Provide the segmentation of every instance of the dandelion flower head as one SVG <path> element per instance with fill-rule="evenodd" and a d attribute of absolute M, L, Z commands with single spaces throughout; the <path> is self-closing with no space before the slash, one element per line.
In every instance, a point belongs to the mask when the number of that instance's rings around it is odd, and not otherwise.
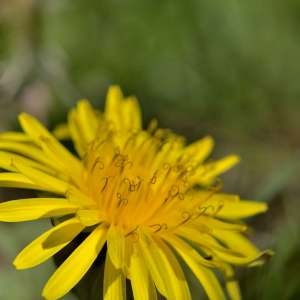
<path fill-rule="evenodd" d="M 103 286 L 103 296 L 105 300 L 126 299 L 126 280 L 130 281 L 134 299 L 157 299 L 159 294 L 170 300 L 187 300 L 192 298 L 182 265 L 186 265 L 194 274 L 210 299 L 240 299 L 240 291 L 234 275 L 234 266 L 244 265 L 249 266 L 261 264 L 265 253 L 258 250 L 245 236 L 246 225 L 240 220 L 266 211 L 266 203 L 241 200 L 238 196 L 220 192 L 218 176 L 235 165 L 240 159 L 234 154 L 215 161 L 207 161 L 213 146 L 213 138 L 206 137 L 187 145 L 184 138 L 167 129 L 159 129 L 155 121 L 151 122 L 147 129 L 143 129 L 140 109 L 137 100 L 133 97 L 124 98 L 119 86 L 111 86 L 108 92 L 104 112 L 96 111 L 87 100 L 82 100 L 68 113 L 68 121 L 51 133 L 35 118 L 25 113 L 20 114 L 19 119 L 23 132 L 5 132 L 0 134 L 0 167 L 5 170 L 0 175 L 0 186 L 32 189 L 38 191 L 39 198 L 13 200 L 0 204 L 0 221 L 17 222 L 48 218 L 56 219 L 56 225 L 38 237 L 21 251 L 14 261 L 16 269 L 31 268 L 44 262 L 64 248 L 82 232 L 88 232 L 87 236 L 56 270 L 47 282 L 42 293 L 45 299 L 59 299 L 71 290 L 89 270 L 102 250 L 106 246 Z M 71 153 L 59 140 L 67 138 L 72 140 L 76 154 Z M 216 275 L 216 271 L 223 276 Z"/>

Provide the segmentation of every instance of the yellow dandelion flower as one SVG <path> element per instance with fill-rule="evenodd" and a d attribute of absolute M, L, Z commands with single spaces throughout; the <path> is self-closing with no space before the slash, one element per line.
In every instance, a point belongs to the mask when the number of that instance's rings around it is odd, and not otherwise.
<path fill-rule="evenodd" d="M 240 159 L 233 154 L 217 161 L 205 161 L 213 148 L 212 137 L 206 137 L 189 145 L 185 143 L 184 139 L 168 130 L 158 129 L 153 121 L 147 130 L 143 130 L 139 105 L 134 97 L 124 98 L 120 89 L 114 86 L 109 89 L 104 113 L 94 109 L 87 100 L 81 100 L 69 114 L 67 124 L 59 126 L 52 135 L 36 118 L 24 113 L 20 114 L 19 119 L 23 132 L 7 132 L 0 134 L 0 167 L 7 171 L 0 173 L 0 186 L 32 189 L 47 192 L 44 197 L 9 201 L 0 204 L 0 221 L 19 222 L 51 217 L 57 220 L 56 225 L 41 235 L 21 251 L 14 261 L 16 269 L 26 269 L 42 263 L 56 254 L 84 230 L 89 233 L 86 238 L 57 269 L 46 284 L 42 294 L 45 299 L 58 299 L 70 291 L 80 280 L 92 265 L 105 244 L 107 248 L 105 259 L 103 296 L 105 300 L 126 299 L 126 279 L 130 280 L 135 299 L 157 299 L 158 293 L 171 300 L 186 300 L 192 298 L 178 256 L 185 263 L 198 279 L 210 299 L 240 298 L 238 285 L 234 278 L 234 265 L 259 265 L 265 253 L 258 250 L 243 234 L 247 227 L 239 219 L 267 211 L 266 203 L 240 200 L 238 196 L 225 194 L 216 189 L 217 176 L 235 165 Z M 57 139 L 72 138 L 77 154 L 72 154 Z M 226 289 L 222 288 L 215 271 L 224 275 Z"/>

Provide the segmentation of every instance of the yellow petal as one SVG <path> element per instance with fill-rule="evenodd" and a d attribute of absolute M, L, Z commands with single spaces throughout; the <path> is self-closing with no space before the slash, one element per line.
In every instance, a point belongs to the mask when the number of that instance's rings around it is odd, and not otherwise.
<path fill-rule="evenodd" d="M 115 122 L 117 125 L 120 115 L 120 107 L 122 102 L 123 96 L 122 92 L 119 86 L 110 86 L 107 95 L 105 106 L 105 118 L 110 121 Z"/>
<path fill-rule="evenodd" d="M 88 100 L 80 100 L 77 105 L 78 124 L 80 128 L 80 130 L 86 142 L 87 143 L 91 142 L 95 137 L 98 126 L 99 121 L 95 112 L 95 111 L 91 105 Z"/>
<path fill-rule="evenodd" d="M 208 136 L 204 138 L 189 145 L 185 148 L 182 160 L 186 160 L 186 159 L 195 161 L 198 164 L 204 161 L 212 151 L 214 144 L 212 137 Z"/>
<path fill-rule="evenodd" d="M 17 162 L 19 164 L 31 166 L 33 168 L 43 171 L 47 173 L 52 173 L 54 172 L 52 168 L 47 166 L 43 163 L 40 163 L 24 157 L 13 153 L 2 151 L 0 151 L 0 168 L 2 168 L 13 172 L 17 170 L 16 167 Z"/>
<path fill-rule="evenodd" d="M 182 252 L 191 257 L 199 263 L 208 268 L 213 268 L 217 267 L 216 263 L 210 260 L 208 260 L 203 257 L 199 254 L 197 250 L 196 250 L 182 239 L 174 235 L 163 235 L 163 239 L 167 241 L 177 252 L 179 250 L 178 249 Z"/>
<path fill-rule="evenodd" d="M 69 137 L 71 137 L 69 128 L 67 124 L 60 124 L 56 126 L 53 131 L 53 135 L 59 140 L 66 140 L 71 138 Z"/>
<path fill-rule="evenodd" d="M 81 223 L 85 225 L 86 226 L 92 226 L 104 221 L 104 214 L 100 212 L 102 211 L 97 210 L 87 209 L 79 209 L 76 214 Z"/>
<path fill-rule="evenodd" d="M 157 294 L 156 289 L 148 271 L 145 263 L 142 258 L 142 254 L 134 244 L 133 254 L 132 252 L 130 263 L 130 275 L 131 283 L 134 299 L 147 300 L 157 300 Z"/>
<path fill-rule="evenodd" d="M 242 232 L 247 230 L 247 226 L 245 224 L 239 223 L 231 223 L 219 220 L 211 216 L 207 217 L 206 216 L 202 216 L 193 222 L 196 223 L 194 224 L 201 226 L 206 226 L 210 229 L 212 230 L 215 229 L 227 230 L 232 231 L 238 231 Z M 209 209 L 205 212 L 209 213 Z"/>
<path fill-rule="evenodd" d="M 27 135 L 23 133 L 19 132 L 13 132 L 7 131 L 9 132 L 1 132 L 0 135 L 0 139 L 3 140 L 9 141 L 22 142 L 30 142 L 34 141 Z"/>
<path fill-rule="evenodd" d="M 214 251 L 220 259 L 232 264 L 239 265 L 247 265 L 251 266 L 260 265 L 266 260 L 266 258 L 272 255 L 272 251 L 267 250 L 262 252 L 257 249 L 247 238 L 237 232 L 233 232 L 221 230 L 214 230 L 212 234 L 218 239 L 227 245 L 229 248 L 241 255 L 236 255 L 229 253 L 222 252 L 222 253 L 217 250 Z"/>
<path fill-rule="evenodd" d="M 117 269 L 122 268 L 123 268 L 125 261 L 125 237 L 123 232 L 122 232 L 116 227 L 112 225 L 109 229 L 108 231 L 107 238 L 107 242 L 108 254 L 110 257 L 111 261 Z"/>
<path fill-rule="evenodd" d="M 230 254 L 231 253 L 220 252 L 217 250 L 212 251 L 218 256 L 218 258 L 222 260 L 231 264 L 241 266 L 246 265 L 251 267 L 252 266 L 259 266 L 263 264 L 267 259 L 273 255 L 273 251 L 267 250 L 260 252 L 256 255 L 244 257 L 239 256 Z"/>
<path fill-rule="evenodd" d="M 72 140 L 73 140 L 74 146 L 76 150 L 76 151 L 81 158 L 85 156 L 87 149 L 87 145 L 88 147 L 86 140 L 83 138 L 78 125 L 78 119 L 75 108 L 68 113 L 68 126 Z"/>
<path fill-rule="evenodd" d="M 144 235 L 142 231 L 140 229 L 139 234 L 139 243 L 138 241 L 139 252 L 142 253 L 142 256 L 145 262 L 153 280 L 156 286 L 160 293 L 166 297 L 167 297 L 168 293 L 167 288 L 167 282 L 165 282 L 163 275 L 165 271 L 164 267 L 161 263 L 161 259 L 160 255 L 157 250 L 157 248 L 154 244 L 148 237 Z"/>
<path fill-rule="evenodd" d="M 61 144 L 57 140 L 37 119 L 25 113 L 21 113 L 19 116 L 19 120 L 22 127 L 25 132 L 39 145 L 50 155 L 61 164 L 65 165 L 67 170 L 72 169 L 76 174 L 80 173 L 82 167 L 80 161 L 69 151 Z"/>
<path fill-rule="evenodd" d="M 14 164 L 15 168 L 21 173 L 25 176 L 29 178 L 33 183 L 44 188 L 44 190 L 50 191 L 59 194 L 66 194 L 66 193 L 69 188 L 70 187 L 68 183 L 55 177 L 26 165 L 20 164 L 16 161 Z"/>
<path fill-rule="evenodd" d="M 142 120 L 140 108 L 137 99 L 134 97 L 127 97 L 123 102 L 121 112 L 122 110 L 123 125 L 125 130 L 132 131 L 136 131 L 141 129 L 142 125 Z"/>
<path fill-rule="evenodd" d="M 240 300 L 242 299 L 238 282 L 234 280 L 227 280 L 226 283 L 226 289 L 229 296 L 231 300 Z"/>
<path fill-rule="evenodd" d="M 227 203 L 221 208 L 217 214 L 217 218 L 218 217 L 226 219 L 237 219 L 250 217 L 255 215 L 261 213 L 265 212 L 268 208 L 267 204 L 263 202 L 248 201 L 242 200 L 242 201 L 235 203 Z"/>
<path fill-rule="evenodd" d="M 8 201 L 0 204 L 0 220 L 7 222 L 18 222 L 31 220 L 35 220 L 40 218 L 49 217 L 59 216 L 74 213 L 79 207 L 68 202 L 64 199 L 56 198 L 34 198 L 32 199 L 24 199 Z"/>
<path fill-rule="evenodd" d="M 52 228 L 44 233 L 24 248 L 18 255 L 15 259 L 13 263 L 17 269 L 24 269 L 33 267 L 42 263 L 51 257 L 63 248 L 77 236 L 84 228 L 83 226 L 77 219 L 73 218 L 58 225 Z M 49 247 L 51 241 L 55 236 L 55 243 Z"/>
<path fill-rule="evenodd" d="M 164 261 L 165 268 L 164 279 L 169 282 L 171 291 L 173 295 L 168 294 L 170 299 L 187 300 L 191 300 L 191 296 L 187 282 L 185 276 L 179 263 L 173 252 L 165 242 L 158 238 L 154 238 L 154 240 L 157 245 L 163 261 Z"/>
<path fill-rule="evenodd" d="M 119 299 L 121 300 L 126 299 L 126 283 L 124 275 L 122 269 L 117 269 L 112 262 L 109 255 L 106 255 L 104 277 L 103 300 L 114 300 Z"/>
<path fill-rule="evenodd" d="M 97 207 L 95 199 L 92 197 L 91 197 L 80 190 L 73 186 L 72 186 L 66 191 L 65 196 L 71 203 L 73 203 L 79 205 L 83 210 L 87 208 L 88 210 L 92 210 L 97 209 Z M 84 215 L 81 216 L 84 218 Z M 84 212 L 81 213 L 84 214 Z"/>
<path fill-rule="evenodd" d="M 245 256 L 255 256 L 259 254 L 260 252 L 256 246 L 252 243 L 246 237 L 241 234 L 237 232 L 221 230 L 214 229 L 212 233 L 217 239 L 224 243 L 228 247 L 240 253 Z"/>
<path fill-rule="evenodd" d="M 39 140 L 40 136 L 48 137 L 51 138 L 52 136 L 50 132 L 34 117 L 26 113 L 21 113 L 19 116 L 19 120 L 23 130 L 30 137 L 34 140 L 37 141 Z"/>
<path fill-rule="evenodd" d="M 181 226 L 174 232 L 179 235 L 185 239 L 193 242 L 201 246 L 201 247 L 213 249 L 221 251 L 229 252 L 232 251 L 224 247 L 220 244 L 211 236 L 207 234 L 201 233 L 201 231 L 196 229 L 198 228 L 197 227 L 193 228 L 191 227 Z"/>
<path fill-rule="evenodd" d="M 0 173 L 0 186 L 2 187 L 6 187 L 21 188 L 28 189 L 43 190 L 43 188 L 35 184 L 26 177 L 24 175 L 16 173 L 12 173 L 2 172 L 4 173 Z"/>
<path fill-rule="evenodd" d="M 71 290 L 79 281 L 85 274 L 91 266 L 97 257 L 101 250 L 106 240 L 106 227 L 102 224 L 92 231 L 88 237 L 83 241 L 81 245 L 76 248 L 73 252 L 64 262 L 54 273 L 48 281 L 43 290 L 43 296 L 47 299 L 57 299 L 63 296 Z"/>
<path fill-rule="evenodd" d="M 231 155 L 224 157 L 224 158 L 201 166 L 196 172 L 194 176 L 195 177 L 195 181 L 199 184 L 205 185 L 209 185 L 217 176 L 225 172 L 231 168 L 235 165 L 240 161 L 239 157 L 235 155 Z"/>
<path fill-rule="evenodd" d="M 225 284 L 226 290 L 230 300 L 240 300 L 242 299 L 241 295 L 238 281 L 235 278 L 235 272 L 233 268 L 230 264 L 224 263 L 223 264 L 223 269 L 221 270 L 224 274 L 225 280 Z"/>
<path fill-rule="evenodd" d="M 50 163 L 52 162 L 44 156 L 46 155 L 40 150 L 40 149 L 33 145 L 15 142 L 7 141 L 0 141 L 0 149 L 3 150 L 15 152 L 40 162 L 46 165 L 51 165 L 49 166 L 55 167 L 55 165 Z"/>
<path fill-rule="evenodd" d="M 202 265 L 202 261 L 200 255 L 194 250 L 193 252 L 191 247 L 181 240 L 177 238 L 165 235 L 164 238 L 174 249 L 183 259 L 195 275 L 199 281 L 202 285 L 208 296 L 212 300 L 225 300 L 225 296 L 222 289 L 220 284 L 214 273 L 208 268 Z"/>

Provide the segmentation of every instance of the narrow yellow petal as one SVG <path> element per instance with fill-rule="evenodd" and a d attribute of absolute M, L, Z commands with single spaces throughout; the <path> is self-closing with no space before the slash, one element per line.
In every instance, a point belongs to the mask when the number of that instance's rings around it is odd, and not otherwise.
<path fill-rule="evenodd" d="M 208 136 L 187 146 L 184 151 L 182 160 L 191 160 L 195 162 L 196 162 L 196 164 L 202 163 L 208 156 L 211 152 L 213 148 L 214 144 L 212 137 Z"/>
<path fill-rule="evenodd" d="M 26 134 L 34 140 L 37 141 L 39 140 L 40 136 L 49 137 L 51 139 L 52 135 L 36 118 L 26 113 L 21 113 L 19 116 L 19 120 L 22 127 L 22 128 Z"/>
<path fill-rule="evenodd" d="M 217 176 L 225 172 L 231 168 L 235 165 L 240 161 L 239 157 L 235 155 L 231 155 L 224 157 L 224 158 L 201 166 L 196 172 L 195 177 L 195 181 L 199 184 L 205 185 L 209 185 Z"/>
<path fill-rule="evenodd" d="M 81 222 L 83 224 L 86 226 L 92 226 L 104 221 L 104 215 L 101 211 L 94 209 L 96 210 L 90 209 L 81 209 L 77 211 L 76 215 Z"/>
<path fill-rule="evenodd" d="M 69 128 L 67 124 L 59 124 L 54 128 L 53 132 L 52 132 L 55 137 L 59 140 L 66 140 L 71 138 L 69 137 L 71 137 Z"/>
<path fill-rule="evenodd" d="M 0 139 L 3 140 L 9 141 L 22 142 L 31 142 L 34 140 L 31 137 L 23 133 L 19 132 L 13 132 L 9 131 L 7 132 L 1 132 L 0 135 Z"/>
<path fill-rule="evenodd" d="M 48 281 L 43 290 L 43 296 L 47 299 L 57 299 L 63 296 L 71 290 L 79 281 L 85 274 L 91 266 L 97 257 L 101 250 L 106 240 L 106 232 L 107 230 L 104 224 L 100 224 L 95 230 L 93 230 L 90 234 L 73 252 L 64 262 L 54 273 Z"/>
<path fill-rule="evenodd" d="M 79 207 L 75 205 L 70 203 L 65 199 L 61 198 L 33 198 L 31 199 L 25 199 L 15 200 L 4 202 L 0 204 L 0 220 L 7 222 L 18 222 L 31 220 L 35 220 L 40 218 L 49 217 L 59 216 L 74 213 Z"/>
<path fill-rule="evenodd" d="M 43 190 L 43 187 L 39 186 L 38 185 L 33 183 L 33 182 L 23 175 L 21 174 L 9 172 L 2 172 L 4 173 L 0 173 L 0 187 L 8 187 L 19 188 L 28 189 Z"/>
<path fill-rule="evenodd" d="M 206 259 L 200 255 L 196 249 L 195 249 L 182 239 L 181 238 L 174 235 L 163 235 L 163 239 L 170 245 L 178 252 L 179 250 L 192 258 L 203 266 L 209 268 L 213 268 L 217 267 L 216 262 L 211 261 Z"/>
<path fill-rule="evenodd" d="M 88 146 L 87 142 L 82 135 L 80 131 L 80 129 L 78 125 L 78 119 L 77 114 L 75 109 L 74 109 L 70 111 L 68 115 L 68 125 L 71 137 L 73 141 L 76 151 L 81 158 L 84 157 L 85 154 L 87 150 L 87 146 Z"/>
<path fill-rule="evenodd" d="M 77 105 L 78 125 L 80 126 L 81 132 L 84 137 L 85 141 L 88 143 L 92 141 L 95 137 L 98 126 L 99 121 L 94 109 L 91 105 L 88 100 L 80 100 Z"/>
<path fill-rule="evenodd" d="M 156 289 L 148 271 L 146 265 L 138 248 L 134 245 L 133 254 L 132 252 L 130 263 L 130 275 L 131 283 L 134 299 L 147 300 L 157 300 L 157 294 Z"/>
<path fill-rule="evenodd" d="M 65 195 L 67 191 L 70 187 L 69 183 L 66 182 L 48 174 L 44 172 L 35 169 L 29 166 L 24 165 L 20 164 L 16 161 L 15 163 L 14 161 L 14 167 L 21 173 L 25 176 L 29 178 L 33 183 L 38 185 L 44 188 L 44 190 L 50 191 L 54 193 Z"/>
<path fill-rule="evenodd" d="M 124 129 L 129 131 L 136 131 L 141 129 L 142 127 L 142 121 L 141 112 L 137 99 L 134 97 L 128 97 L 123 101 L 122 106 L 122 114 Z"/>
<path fill-rule="evenodd" d="M 221 208 L 217 214 L 217 218 L 218 217 L 226 219 L 237 219 L 250 217 L 263 212 L 267 211 L 268 207 L 266 203 L 262 202 L 248 201 L 242 200 L 242 201 L 235 203 L 227 203 Z"/>
<path fill-rule="evenodd" d="M 234 280 L 227 280 L 226 283 L 226 289 L 229 296 L 231 300 L 240 300 L 242 299 L 240 290 L 238 282 Z"/>
<path fill-rule="evenodd" d="M 269 250 L 262 251 L 255 255 L 244 257 L 239 256 L 224 252 L 220 252 L 217 250 L 212 251 L 217 255 L 219 259 L 223 260 L 225 262 L 235 265 L 241 266 L 245 265 L 250 266 L 258 266 L 262 265 L 265 261 L 273 255 L 273 252 Z"/>
<path fill-rule="evenodd" d="M 105 117 L 106 119 L 111 121 L 116 122 L 119 116 L 121 103 L 123 96 L 122 92 L 119 86 L 110 86 L 107 95 L 105 106 Z"/>
<path fill-rule="evenodd" d="M 186 240 L 192 241 L 193 242 L 205 248 L 210 248 L 215 250 L 228 252 L 233 251 L 226 248 L 217 242 L 213 237 L 208 234 L 204 234 L 199 230 L 197 230 L 197 227 L 189 227 L 181 226 L 174 232 L 179 235 Z"/>
<path fill-rule="evenodd" d="M 122 270 L 123 269 L 116 268 L 112 262 L 109 255 L 106 255 L 105 265 L 104 276 L 103 299 L 106 300 L 125 300 L 126 298 L 126 283 L 124 274 Z"/>
<path fill-rule="evenodd" d="M 49 159 L 53 160 L 53 163 L 57 165 L 57 169 L 59 169 L 61 174 L 67 175 L 73 179 L 73 181 L 80 181 L 80 177 L 82 170 L 82 163 L 72 154 L 57 141 L 46 137 L 40 136 L 40 144 L 45 154 Z"/>
<path fill-rule="evenodd" d="M 40 163 L 22 156 L 13 153 L 2 151 L 0 151 L 0 168 L 11 171 L 16 171 L 16 163 L 30 166 L 33 168 L 43 171 L 47 173 L 55 173 L 51 167 L 49 167 L 43 163 Z"/>
<path fill-rule="evenodd" d="M 166 298 L 170 299 L 179 300 L 183 300 L 192 299 L 183 273 L 175 257 L 168 247 L 164 243 L 158 239 L 152 238 L 151 235 L 146 233 L 147 232 L 140 231 L 140 243 L 143 255 L 145 262 L 148 266 L 151 275 L 155 283 L 159 287 L 162 280 L 165 290 L 165 294 L 163 294 Z"/>
<path fill-rule="evenodd" d="M 123 232 L 122 232 L 116 227 L 112 225 L 109 229 L 108 231 L 107 238 L 107 242 L 108 254 L 110 257 L 111 261 L 117 269 L 122 268 L 123 268 L 125 260 L 125 237 Z"/>
<path fill-rule="evenodd" d="M 164 279 L 170 282 L 170 288 L 172 291 L 172 295 L 174 292 L 174 298 L 169 297 L 170 299 L 187 300 L 191 300 L 191 296 L 190 292 L 185 276 L 179 263 L 173 252 L 166 243 L 159 238 L 154 237 L 155 243 L 156 243 L 161 254 L 161 256 L 166 265 Z"/>
<path fill-rule="evenodd" d="M 225 300 L 225 296 L 222 289 L 220 284 L 214 273 L 208 268 L 202 265 L 201 259 L 199 254 L 195 251 L 191 251 L 191 247 L 181 240 L 177 238 L 169 236 L 164 236 L 165 239 L 183 259 L 195 275 L 199 281 L 202 285 L 208 296 L 212 300 Z"/>
<path fill-rule="evenodd" d="M 212 233 L 215 237 L 225 244 L 229 248 L 234 250 L 242 255 L 247 256 L 257 256 L 260 252 L 256 246 L 252 243 L 251 244 L 250 240 L 241 234 L 237 232 L 229 231 L 214 229 Z"/>
<path fill-rule="evenodd" d="M 222 220 L 216 219 L 215 217 L 211 216 L 202 216 L 193 222 L 199 226 L 208 226 L 206 227 L 212 229 L 217 229 L 233 231 L 237 231 L 242 232 L 247 230 L 247 226 L 245 224 L 239 223 L 232 223 L 226 222 Z M 209 211 L 210 210 L 207 210 L 207 214 Z"/>
<path fill-rule="evenodd" d="M 71 168 L 76 174 L 80 173 L 82 167 L 80 161 L 69 151 L 61 144 L 57 140 L 37 119 L 25 113 L 21 113 L 19 116 L 19 120 L 22 127 L 25 132 L 39 145 L 43 147 L 44 151 L 47 151 L 48 154 L 53 156 L 53 159 L 58 160 L 61 164 L 65 165 L 67 170 Z"/>
<path fill-rule="evenodd" d="M 82 224 L 75 217 L 58 225 L 52 228 L 44 233 L 24 248 L 18 255 L 15 259 L 13 263 L 17 269 L 24 269 L 33 267 L 42 263 L 51 257 L 56 253 L 62 249 L 78 235 L 84 228 Z M 55 244 L 47 248 L 45 244 L 49 244 L 49 238 L 56 236 Z"/>
<path fill-rule="evenodd" d="M 144 235 L 142 231 L 140 229 L 139 234 L 139 240 L 138 244 L 139 248 L 139 252 L 141 253 L 149 271 L 154 282 L 156 286 L 160 293 L 166 297 L 167 297 L 168 293 L 167 292 L 167 281 L 166 283 L 163 276 L 165 271 L 164 267 L 161 263 L 161 259 L 156 247 L 155 246 L 148 237 Z"/>
<path fill-rule="evenodd" d="M 93 198 L 86 194 L 82 191 L 73 186 L 72 186 L 66 191 L 65 196 L 70 202 L 79 205 L 83 210 L 86 209 L 93 210 L 97 208 L 96 202 Z M 81 213 L 84 214 L 84 212 Z M 83 214 L 82 217 L 84 217 Z"/>
<path fill-rule="evenodd" d="M 43 165 L 50 166 L 55 169 L 56 169 L 56 165 L 50 160 L 45 155 L 40 149 L 33 145 L 15 142 L 0 141 L 0 149 L 17 153 L 32 159 L 39 162 L 43 164 Z"/>
<path fill-rule="evenodd" d="M 260 265 L 266 260 L 266 258 L 272 255 L 272 251 L 267 250 L 265 251 L 260 251 L 245 237 L 239 233 L 230 231 L 218 230 L 214 230 L 212 233 L 215 237 L 221 241 L 231 249 L 239 254 L 235 255 L 230 253 L 222 252 L 222 253 L 217 250 L 214 250 L 218 257 L 223 260 L 229 263 L 237 265 L 247 265 L 251 266 Z"/>

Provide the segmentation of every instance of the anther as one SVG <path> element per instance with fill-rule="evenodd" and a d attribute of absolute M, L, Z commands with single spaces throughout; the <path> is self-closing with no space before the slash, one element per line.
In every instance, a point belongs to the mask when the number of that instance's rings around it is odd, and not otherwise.
<path fill-rule="evenodd" d="M 182 217 L 183 219 L 178 225 L 180 226 L 186 223 L 190 220 L 192 216 L 191 213 L 185 211 L 185 212 L 182 213 Z"/>
<path fill-rule="evenodd" d="M 162 229 L 162 225 L 160 224 L 153 224 L 148 226 L 153 229 L 154 229 L 153 233 L 157 233 L 158 232 Z"/>
<path fill-rule="evenodd" d="M 91 171 L 93 171 L 97 168 L 96 167 L 101 170 L 104 169 L 104 164 L 99 157 L 98 157 L 93 164 L 91 168 Z"/>
<path fill-rule="evenodd" d="M 157 173 L 158 173 L 156 170 L 150 180 L 151 185 L 152 184 L 155 184 L 157 180 Z"/>
<path fill-rule="evenodd" d="M 117 193 L 117 197 L 119 201 L 118 200 L 117 207 L 123 206 L 121 205 L 126 205 L 128 204 L 128 200 L 127 198 L 123 198 L 121 194 L 119 193 Z"/>
<path fill-rule="evenodd" d="M 104 184 L 101 190 L 102 193 L 106 188 L 107 187 L 109 178 L 108 177 L 104 177 L 101 179 L 104 179 Z"/>
<path fill-rule="evenodd" d="M 184 200 L 184 198 L 185 198 L 183 193 L 178 193 L 178 197 L 180 200 Z"/>
<path fill-rule="evenodd" d="M 124 164 L 124 168 L 129 167 L 127 168 L 131 168 L 133 166 L 133 162 L 131 161 L 126 161 Z"/>

